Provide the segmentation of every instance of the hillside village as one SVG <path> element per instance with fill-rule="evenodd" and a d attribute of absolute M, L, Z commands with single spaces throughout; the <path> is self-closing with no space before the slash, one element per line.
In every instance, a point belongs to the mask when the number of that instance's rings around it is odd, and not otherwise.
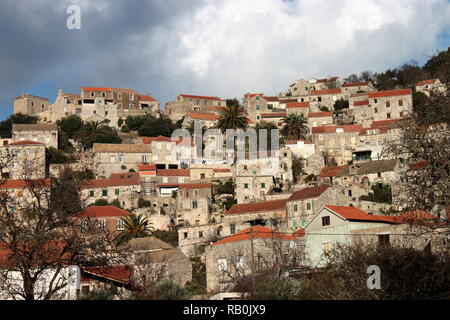
<path fill-rule="evenodd" d="M 375 246 L 399 244 L 420 249 L 428 247 L 434 252 L 447 251 L 450 245 L 445 224 L 450 214 L 447 202 L 435 203 L 427 208 L 415 206 L 407 193 L 408 178 L 427 167 L 426 159 L 410 161 L 392 150 L 391 146 L 401 140 L 413 114 L 424 112 L 418 106 L 428 99 L 448 95 L 448 80 L 430 76 L 407 86 L 397 85 L 386 90 L 375 78 L 365 75 L 346 78 L 331 76 L 317 79 L 295 80 L 281 93 L 246 92 L 238 99 L 180 93 L 164 106 L 152 96 L 129 89 L 102 87 L 82 87 L 79 93 L 68 93 L 60 89 L 53 104 L 47 98 L 25 93 L 14 99 L 14 115 L 1 125 L 2 178 L 0 186 L 2 210 L 12 215 L 29 210 L 46 212 L 55 202 L 70 213 L 70 226 L 84 228 L 93 221 L 97 239 L 99 231 L 110 245 L 90 248 L 90 254 L 109 258 L 84 264 L 75 251 L 89 248 L 73 245 L 66 251 L 68 240 L 61 235 L 73 234 L 67 224 L 56 227 L 59 236 L 44 237 L 37 247 L 45 251 L 33 264 L 44 264 L 49 275 L 41 278 L 44 289 L 55 285 L 48 280 L 65 265 L 79 265 L 81 272 L 80 294 L 88 295 L 104 285 L 113 286 L 118 297 L 130 298 L 145 291 L 165 278 L 188 290 L 200 299 L 218 299 L 241 296 L 235 292 L 250 292 L 250 287 L 239 290 L 245 279 L 270 271 L 294 278 L 324 267 L 323 257 L 338 243 L 350 244 L 360 241 Z M 273 137 L 266 153 L 238 158 L 236 148 L 221 153 L 222 146 L 207 138 L 172 136 L 175 129 L 192 134 L 197 123 L 203 134 L 208 129 L 279 129 L 279 139 Z M 1 237 L 11 241 L 0 249 L 1 269 L 15 279 L 23 270 L 10 264 L 20 256 L 16 247 L 27 246 L 27 238 L 18 239 L 10 234 Z M 427 135 L 448 134 L 448 123 L 444 120 L 423 127 Z M 417 221 L 433 221 L 433 232 L 419 237 L 411 235 Z M 17 293 L 0 284 L 0 296 L 6 299 L 17 298 Z M 60 260 L 48 264 L 49 248 L 55 248 Z M 18 229 L 31 227 L 30 217 L 14 225 Z M 210 156 L 195 156 L 199 146 L 210 150 Z M 77 236 L 86 244 L 95 237 Z M 245 155 L 252 153 L 244 143 Z"/>

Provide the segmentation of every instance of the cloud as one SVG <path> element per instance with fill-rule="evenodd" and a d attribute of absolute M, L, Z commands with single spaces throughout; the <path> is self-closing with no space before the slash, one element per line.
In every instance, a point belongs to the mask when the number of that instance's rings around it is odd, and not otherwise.
<path fill-rule="evenodd" d="M 7 113 L 11 112 L 11 101 L 23 91 L 38 90 L 34 94 L 55 94 L 58 86 L 69 92 L 78 92 L 81 86 L 110 86 L 131 88 L 153 95 L 164 103 L 174 98 L 177 93 L 215 95 L 223 97 L 241 97 L 247 91 L 262 91 L 272 95 L 285 90 L 295 79 L 333 75 L 345 76 L 368 69 L 378 71 L 401 64 L 413 58 L 422 62 L 438 48 L 442 49 L 450 44 L 440 43 L 450 26 L 450 3 L 443 0 L 406 0 L 388 1 L 362 0 L 356 1 L 294 0 L 290 1 L 272 0 L 245 1 L 237 0 L 173 0 L 97 1 L 5 0 L 0 3 L 0 40 L 3 45 L 0 54 L 0 107 L 9 106 Z M 65 10 L 69 4 L 79 4 L 82 11 L 82 30 L 69 30 L 65 27 L 67 16 Z M 48 87 L 51 93 L 37 88 Z"/>

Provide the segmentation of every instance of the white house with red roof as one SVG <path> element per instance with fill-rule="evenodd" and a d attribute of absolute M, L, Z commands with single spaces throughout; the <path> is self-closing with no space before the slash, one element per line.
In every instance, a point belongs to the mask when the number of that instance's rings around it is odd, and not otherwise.
<path fill-rule="evenodd" d="M 395 89 L 397 90 L 392 90 L 373 92 L 368 93 L 369 107 L 372 112 L 371 116 L 372 120 L 378 120 L 395 119 L 407 117 L 413 110 L 412 93 L 412 89 Z"/>
<path fill-rule="evenodd" d="M 417 92 L 421 92 L 427 95 L 428 96 L 430 96 L 431 92 L 436 92 L 441 93 L 447 91 L 447 87 L 437 78 L 433 79 L 430 79 L 421 81 L 417 83 L 415 87 Z"/>
<path fill-rule="evenodd" d="M 369 229 L 377 227 L 383 227 L 399 223 L 396 217 L 379 215 L 371 215 L 355 207 L 340 206 L 332 205 L 326 205 L 314 215 L 305 227 L 305 258 L 308 264 L 312 267 L 318 267 L 323 266 L 326 260 L 324 254 L 330 251 L 336 243 L 348 244 L 352 243 L 352 231 L 359 230 Z"/>
<path fill-rule="evenodd" d="M 98 227 L 112 235 L 114 235 L 125 229 L 123 218 L 127 217 L 130 213 L 114 206 L 92 206 L 87 208 L 82 212 L 76 215 L 76 219 L 80 219 L 80 223 L 83 224 L 83 220 L 88 219 L 92 219 L 98 221 Z"/>

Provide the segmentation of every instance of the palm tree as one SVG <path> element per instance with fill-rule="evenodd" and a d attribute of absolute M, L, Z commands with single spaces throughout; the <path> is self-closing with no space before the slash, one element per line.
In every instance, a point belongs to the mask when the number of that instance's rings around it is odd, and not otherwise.
<path fill-rule="evenodd" d="M 244 108 L 237 104 L 235 104 L 225 107 L 225 109 L 221 111 L 219 121 L 218 119 L 217 127 L 224 132 L 228 129 L 241 129 L 245 130 L 248 126 L 248 119 L 245 112 Z"/>
<path fill-rule="evenodd" d="M 288 139 L 307 139 L 309 133 L 309 129 L 307 126 L 308 122 L 307 118 L 302 115 L 298 114 L 290 114 L 283 118 L 284 125 L 281 130 L 281 134 Z"/>
<path fill-rule="evenodd" d="M 122 244 L 134 238 L 140 238 L 147 237 L 151 235 L 148 224 L 147 218 L 141 215 L 131 214 L 121 219 L 124 223 L 124 228 L 119 234 L 116 238 L 116 241 L 118 245 Z"/>

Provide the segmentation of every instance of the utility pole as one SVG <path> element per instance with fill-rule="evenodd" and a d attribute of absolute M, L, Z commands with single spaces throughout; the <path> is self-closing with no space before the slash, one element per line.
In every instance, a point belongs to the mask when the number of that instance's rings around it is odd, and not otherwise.
<path fill-rule="evenodd" d="M 255 276 L 254 259 L 254 244 L 253 240 L 254 238 L 253 231 L 253 227 L 255 226 L 251 226 L 250 230 L 251 250 L 251 270 L 252 284 L 253 298 L 255 295 Z"/>

